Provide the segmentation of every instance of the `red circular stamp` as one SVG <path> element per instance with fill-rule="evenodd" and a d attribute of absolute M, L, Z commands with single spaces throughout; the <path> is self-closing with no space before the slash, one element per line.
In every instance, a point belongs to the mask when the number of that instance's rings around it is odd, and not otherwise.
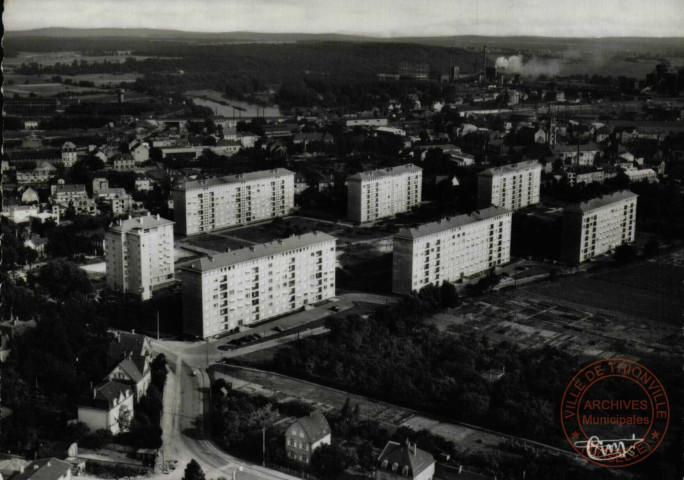
<path fill-rule="evenodd" d="M 625 359 L 603 359 L 588 365 L 575 375 L 566 388 L 561 402 L 561 422 L 565 436 L 575 451 L 588 460 L 598 465 L 615 468 L 629 466 L 644 460 L 661 444 L 669 426 L 670 413 L 669 402 L 664 387 L 657 377 L 645 367 L 633 361 Z"/>

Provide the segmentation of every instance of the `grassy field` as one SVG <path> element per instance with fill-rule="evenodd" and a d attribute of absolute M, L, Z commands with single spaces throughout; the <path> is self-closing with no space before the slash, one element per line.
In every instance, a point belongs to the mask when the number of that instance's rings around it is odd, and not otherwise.
<path fill-rule="evenodd" d="M 88 74 L 68 76 L 66 75 L 62 77 L 65 79 L 70 79 L 74 82 L 85 81 L 93 82 L 97 87 L 109 87 L 112 85 L 118 85 L 123 82 L 126 83 L 134 83 L 139 78 L 143 78 L 142 74 L 129 73 L 127 74 Z"/>
<path fill-rule="evenodd" d="M 13 96 L 18 93 L 21 96 L 27 96 L 33 93 L 38 96 L 51 96 L 59 93 L 68 92 L 100 92 L 101 90 L 97 88 L 87 87 L 82 87 L 54 82 L 49 76 L 35 75 L 18 75 L 10 73 L 6 73 L 3 88 L 5 94 L 9 96 Z"/>
<path fill-rule="evenodd" d="M 227 238 L 223 236 L 212 234 L 200 235 L 202 236 L 192 237 L 186 240 L 185 243 L 203 248 L 222 252 L 232 250 L 251 245 L 251 242 L 242 242 L 231 238 Z"/>
<path fill-rule="evenodd" d="M 587 308 L 596 308 L 637 317 L 650 322 L 662 321 L 673 324 L 680 324 L 682 312 L 684 311 L 684 295 L 682 295 L 682 282 L 684 282 L 684 268 L 647 262 L 637 264 L 614 270 L 608 272 L 569 277 L 555 282 L 549 282 L 530 286 L 525 288 L 542 295 L 572 302 Z"/>
<path fill-rule="evenodd" d="M 149 57 L 132 55 L 119 55 L 97 56 L 84 55 L 76 52 L 55 52 L 47 53 L 25 52 L 20 52 L 16 57 L 7 57 L 3 59 L 3 65 L 10 67 L 19 67 L 24 63 L 28 64 L 35 63 L 46 66 L 51 66 L 58 63 L 71 64 L 75 59 L 79 62 L 84 61 L 90 63 L 101 63 L 105 61 L 112 63 L 122 63 L 128 58 L 133 58 L 138 60 L 142 60 Z"/>
<path fill-rule="evenodd" d="M 311 220 L 299 217 L 289 217 L 272 223 L 265 223 L 253 226 L 232 230 L 226 233 L 230 236 L 256 243 L 263 243 L 272 241 L 278 239 L 314 231 L 332 232 L 341 228 L 333 224 Z"/>

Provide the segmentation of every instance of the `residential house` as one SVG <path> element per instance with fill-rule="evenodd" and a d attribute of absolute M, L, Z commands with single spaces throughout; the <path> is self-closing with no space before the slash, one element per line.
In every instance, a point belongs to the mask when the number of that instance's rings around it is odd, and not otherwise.
<path fill-rule="evenodd" d="M 17 184 L 22 185 L 44 185 L 57 176 L 57 168 L 49 162 L 45 161 L 37 164 L 34 168 L 27 170 L 18 170 L 16 173 Z"/>
<path fill-rule="evenodd" d="M 92 185 L 92 189 L 93 195 L 97 195 L 101 190 L 104 190 L 109 188 L 109 183 L 107 178 L 105 177 L 97 177 L 93 179 Z"/>
<path fill-rule="evenodd" d="M 37 234 L 33 233 L 28 235 L 23 244 L 24 246 L 33 250 L 37 253 L 39 258 L 43 257 L 45 254 L 45 250 L 48 243 L 48 239 Z"/>
<path fill-rule="evenodd" d="M 593 165 L 597 154 L 599 153 L 599 149 L 596 144 L 591 142 L 587 144 L 573 145 L 558 144 L 553 147 L 553 154 L 558 157 L 567 165 Z"/>
<path fill-rule="evenodd" d="M 151 347 L 149 339 L 145 336 L 133 333 L 123 332 L 115 332 L 113 341 L 109 345 L 107 355 L 107 364 L 111 366 L 115 365 L 128 356 L 151 356 Z"/>
<path fill-rule="evenodd" d="M 34 204 L 39 203 L 40 199 L 38 194 L 36 190 L 28 186 L 21 194 L 21 202 L 24 204 Z"/>
<path fill-rule="evenodd" d="M 27 465 L 18 473 L 11 480 L 71 480 L 72 476 L 72 465 L 65 461 L 54 458 L 45 458 L 32 461 Z"/>
<path fill-rule="evenodd" d="M 289 426 L 285 434 L 285 438 L 286 442 L 285 447 L 288 457 L 294 460 L 305 463 L 309 463 L 313 453 L 319 446 L 331 443 L 331 429 L 325 417 L 319 410 L 315 410 L 308 415 L 297 420 L 293 424 Z"/>
<path fill-rule="evenodd" d="M 435 473 L 435 461 L 433 455 L 423 450 L 417 448 L 417 444 L 411 444 L 408 440 L 404 445 L 393 441 L 389 441 L 379 456 L 376 465 L 376 469 L 374 478 L 377 480 L 403 480 L 407 479 L 418 480 L 433 480 Z"/>
<path fill-rule="evenodd" d="M 131 156 L 136 164 L 143 163 L 149 160 L 150 156 L 150 150 L 149 146 L 145 143 L 137 143 L 130 148 L 130 152 Z"/>
<path fill-rule="evenodd" d="M 143 191 L 147 192 L 153 190 L 153 187 L 149 178 L 142 176 L 140 176 L 135 179 L 135 190 L 138 191 Z"/>
<path fill-rule="evenodd" d="M 109 381 L 114 381 L 131 386 L 134 390 L 136 403 L 141 397 L 145 395 L 151 382 L 150 356 L 145 355 L 129 355 L 122 360 L 105 378 Z"/>
<path fill-rule="evenodd" d="M 107 381 L 92 389 L 87 395 L 82 397 L 79 401 L 78 410 L 78 421 L 86 424 L 91 431 L 103 429 L 107 429 L 113 434 L 117 434 L 122 431 L 120 421 L 121 416 L 127 412 L 133 417 L 134 409 L 134 390 L 128 385 L 114 381 Z"/>
<path fill-rule="evenodd" d="M 52 203 L 62 205 L 68 205 L 71 201 L 87 199 L 88 197 L 85 185 L 81 184 L 69 184 L 59 183 L 59 184 L 51 186 L 51 199 Z"/>
<path fill-rule="evenodd" d="M 123 154 L 118 157 L 113 159 L 112 163 L 114 170 L 119 171 L 123 171 L 132 170 L 136 168 L 136 163 L 132 156 L 128 154 Z"/>

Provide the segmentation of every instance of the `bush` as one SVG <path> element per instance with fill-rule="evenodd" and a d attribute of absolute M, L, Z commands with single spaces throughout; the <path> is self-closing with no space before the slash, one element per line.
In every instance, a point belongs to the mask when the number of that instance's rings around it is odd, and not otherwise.
<path fill-rule="evenodd" d="M 101 448 L 105 445 L 113 440 L 113 434 L 107 429 L 100 429 L 83 437 L 82 442 L 83 447 L 97 450 Z"/>

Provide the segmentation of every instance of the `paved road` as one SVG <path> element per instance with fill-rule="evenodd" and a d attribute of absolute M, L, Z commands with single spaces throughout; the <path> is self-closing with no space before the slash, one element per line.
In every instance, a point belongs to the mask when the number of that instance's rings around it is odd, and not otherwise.
<path fill-rule="evenodd" d="M 241 460 L 222 451 L 211 441 L 206 438 L 201 418 L 205 403 L 204 393 L 209 383 L 208 375 L 193 365 L 188 365 L 185 360 L 183 354 L 159 341 L 152 341 L 152 347 L 155 353 L 164 353 L 170 367 L 164 394 L 164 408 L 162 419 L 164 430 L 162 457 L 163 461 L 178 460 L 178 467 L 168 474 L 158 473 L 151 478 L 163 478 L 171 480 L 178 480 L 182 478 L 185 466 L 192 459 L 198 460 L 203 469 L 208 480 L 220 477 L 232 478 L 235 472 L 235 480 L 296 480 L 292 476 Z M 200 374 L 192 375 L 197 370 Z"/>

